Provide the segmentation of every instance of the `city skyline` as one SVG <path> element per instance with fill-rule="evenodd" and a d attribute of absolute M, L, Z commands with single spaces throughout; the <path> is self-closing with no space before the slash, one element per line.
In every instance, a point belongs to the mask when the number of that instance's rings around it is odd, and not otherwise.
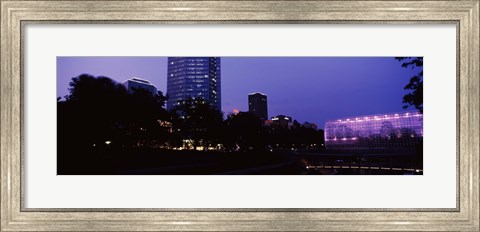
<path fill-rule="evenodd" d="M 268 115 L 290 115 L 296 120 L 302 123 L 306 121 L 318 124 L 319 128 L 323 128 L 326 121 L 333 118 L 347 117 L 357 115 L 396 112 L 403 111 L 402 97 L 406 92 L 403 88 L 418 70 L 414 70 L 402 68 L 400 63 L 392 57 L 222 57 L 222 111 L 227 114 L 236 110 L 248 111 L 248 94 L 254 92 L 262 92 L 268 96 Z M 96 76 L 106 76 L 120 83 L 133 77 L 149 80 L 160 91 L 167 94 L 167 57 L 57 57 L 57 96 L 62 97 L 68 94 L 68 84 L 72 78 L 84 73 Z"/>

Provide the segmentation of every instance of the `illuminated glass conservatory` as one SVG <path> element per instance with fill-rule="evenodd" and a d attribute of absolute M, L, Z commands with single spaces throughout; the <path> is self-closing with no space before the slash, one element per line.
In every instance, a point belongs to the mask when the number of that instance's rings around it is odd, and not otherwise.
<path fill-rule="evenodd" d="M 371 148 L 394 147 L 413 147 L 422 141 L 423 137 L 423 114 L 416 112 L 404 112 L 400 113 L 380 114 L 373 115 L 359 116 L 339 119 L 325 122 L 325 143 L 327 148 Z"/>

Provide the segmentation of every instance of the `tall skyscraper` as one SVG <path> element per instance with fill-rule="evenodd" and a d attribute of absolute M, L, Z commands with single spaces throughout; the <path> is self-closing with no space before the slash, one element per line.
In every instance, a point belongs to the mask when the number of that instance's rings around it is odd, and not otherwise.
<path fill-rule="evenodd" d="M 169 98 L 167 101 L 167 109 L 170 110 L 177 106 L 180 102 L 185 100 L 190 97 L 194 99 L 200 97 L 211 104 L 215 109 L 221 110 L 221 62 L 219 57 L 168 57 L 168 64 L 167 91 Z"/>
<path fill-rule="evenodd" d="M 256 92 L 258 93 L 252 93 L 248 95 L 249 108 L 249 112 L 251 112 L 255 114 L 260 117 L 263 121 L 268 120 L 267 98 L 268 97 L 264 94 L 260 93 Z"/>
<path fill-rule="evenodd" d="M 135 89 L 140 89 L 138 88 L 144 89 L 151 93 L 152 95 L 156 95 L 157 93 L 157 88 L 147 80 L 142 79 L 134 77 L 133 78 L 126 80 L 123 84 L 127 89 L 129 94 L 130 94 L 134 93 Z"/>

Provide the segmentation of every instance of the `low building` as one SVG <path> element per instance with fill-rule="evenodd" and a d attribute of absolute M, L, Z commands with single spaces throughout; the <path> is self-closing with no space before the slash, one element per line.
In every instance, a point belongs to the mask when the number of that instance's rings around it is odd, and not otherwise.
<path fill-rule="evenodd" d="M 123 82 L 123 84 L 127 89 L 128 93 L 131 94 L 137 89 L 143 89 L 149 92 L 153 95 L 156 95 L 157 93 L 157 88 L 147 80 L 142 79 L 135 77 L 132 78 Z"/>
<path fill-rule="evenodd" d="M 287 116 L 283 115 L 279 115 L 274 117 L 273 117 L 270 119 L 271 123 L 272 126 L 276 126 L 288 128 L 292 126 L 293 126 L 293 122 L 292 117 Z"/>

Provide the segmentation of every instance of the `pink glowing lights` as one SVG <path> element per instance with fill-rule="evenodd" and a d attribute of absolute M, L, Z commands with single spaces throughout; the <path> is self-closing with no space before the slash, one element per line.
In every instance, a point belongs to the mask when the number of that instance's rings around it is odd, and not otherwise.
<path fill-rule="evenodd" d="M 423 139 L 423 114 L 416 112 L 404 112 L 400 113 L 382 114 L 352 117 L 327 121 L 325 125 L 325 139 L 327 148 L 341 148 L 370 147 L 409 147 L 413 146 Z"/>

